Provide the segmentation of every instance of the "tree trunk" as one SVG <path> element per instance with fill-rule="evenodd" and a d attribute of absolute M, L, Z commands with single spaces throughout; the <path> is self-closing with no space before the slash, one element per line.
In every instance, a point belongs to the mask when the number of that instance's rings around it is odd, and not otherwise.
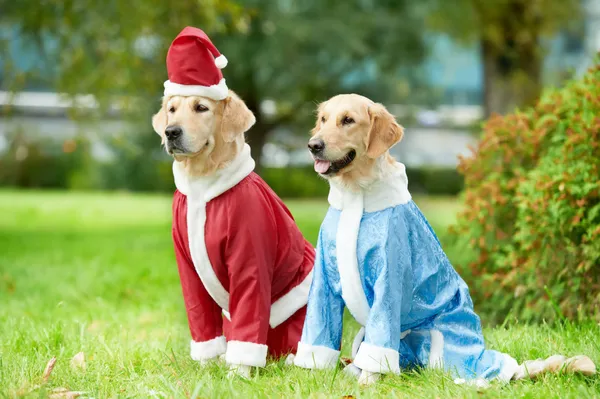
<path fill-rule="evenodd" d="M 251 148 L 251 154 L 256 164 L 255 171 L 260 175 L 262 167 L 262 157 L 263 149 L 268 137 L 269 130 L 269 126 L 265 125 L 257 115 L 257 121 L 253 127 L 247 132 L 246 139 Z"/>
<path fill-rule="evenodd" d="M 538 98 L 541 91 L 541 57 L 535 54 L 535 49 L 528 53 L 523 49 L 518 49 L 519 55 L 514 61 L 507 62 L 505 54 L 486 40 L 482 40 L 481 44 L 483 65 L 484 91 L 484 115 L 487 119 L 491 114 L 496 113 L 503 115 L 512 112 L 518 107 L 530 105 Z"/>
<path fill-rule="evenodd" d="M 512 112 L 518 107 L 530 105 L 538 98 L 541 90 L 542 55 L 539 49 L 539 25 L 537 20 L 526 19 L 529 14 L 526 9 L 528 4 L 518 0 L 512 3 L 512 11 L 507 13 L 506 18 L 498 23 L 504 36 L 501 42 L 482 36 L 480 43 L 481 55 L 483 63 L 484 95 L 484 117 L 488 118 L 492 113 L 505 114 Z"/>
<path fill-rule="evenodd" d="M 256 94 L 253 84 L 249 84 L 250 90 L 247 91 L 246 96 L 246 104 L 250 110 L 255 115 L 256 121 L 255 123 L 246 134 L 246 140 L 251 148 L 251 155 L 255 162 L 256 163 L 255 170 L 259 175 L 262 167 L 262 155 L 264 146 L 266 143 L 271 127 L 264 119 L 260 112 L 260 99 Z M 250 78 L 248 82 L 253 82 Z"/>

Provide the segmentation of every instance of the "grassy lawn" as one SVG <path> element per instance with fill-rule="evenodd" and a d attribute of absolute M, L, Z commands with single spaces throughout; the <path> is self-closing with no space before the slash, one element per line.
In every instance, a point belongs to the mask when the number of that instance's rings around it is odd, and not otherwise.
<path fill-rule="evenodd" d="M 224 367 L 217 364 L 202 367 L 189 358 L 189 335 L 170 236 L 170 200 L 169 196 L 0 191 L 0 397 L 46 397 L 58 387 L 87 392 L 84 396 L 97 398 L 120 397 L 219 398 L 228 397 L 317 398 L 350 395 L 363 398 L 389 397 L 442 398 L 488 397 L 499 398 L 575 398 L 600 397 L 600 379 L 575 376 L 546 376 L 535 382 L 522 381 L 502 387 L 496 386 L 481 394 L 469 388 L 454 385 L 450 377 L 440 372 L 414 371 L 386 378 L 375 386 L 361 390 L 353 379 L 338 372 L 314 372 L 272 363 L 250 380 L 228 380 Z M 556 327 L 520 325 L 512 320 L 506 326 L 484 330 L 489 347 L 510 353 L 520 361 L 560 353 L 571 355 L 584 353 L 600 364 L 600 328 L 594 324 Z M 314 242 L 327 206 L 324 201 L 287 201 L 305 235 Z M 418 203 L 440 233 L 453 219 L 458 206 L 450 199 L 417 199 Z M 53 356 L 58 362 L 46 383 L 42 377 L 44 367 Z M 71 358 L 80 351 L 85 353 L 85 369 L 71 366 Z M 344 342 L 348 344 L 357 324 L 347 319 Z"/>

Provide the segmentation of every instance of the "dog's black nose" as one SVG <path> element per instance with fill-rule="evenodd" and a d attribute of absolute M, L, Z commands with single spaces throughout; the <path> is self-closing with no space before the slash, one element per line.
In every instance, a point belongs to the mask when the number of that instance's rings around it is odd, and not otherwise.
<path fill-rule="evenodd" d="M 321 152 L 325 148 L 325 144 L 323 140 L 319 139 L 311 139 L 308 144 L 308 147 L 311 153 L 316 154 Z"/>
<path fill-rule="evenodd" d="M 181 128 L 178 126 L 170 126 L 166 128 L 165 133 L 166 136 L 168 140 L 174 140 L 181 136 L 183 132 Z"/>

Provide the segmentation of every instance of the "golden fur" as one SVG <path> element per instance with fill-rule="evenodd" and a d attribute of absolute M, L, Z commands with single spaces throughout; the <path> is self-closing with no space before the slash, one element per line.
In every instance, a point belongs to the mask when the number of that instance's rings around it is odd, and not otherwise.
<path fill-rule="evenodd" d="M 188 175 L 195 176 L 208 175 L 221 168 L 233 159 L 241 149 L 245 141 L 244 134 L 255 122 L 255 117 L 245 104 L 233 91 L 229 91 L 229 97 L 219 102 L 205 97 L 195 96 L 173 96 L 163 98 L 161 109 L 152 117 L 152 125 L 156 133 L 160 135 L 167 152 L 174 156 L 175 160 L 182 163 Z M 165 133 L 166 127 L 178 126 L 184 130 L 179 143 L 184 149 L 170 152 Z M 197 111 L 200 106 L 203 112 Z"/>
<path fill-rule="evenodd" d="M 350 164 L 336 174 L 324 178 L 333 179 L 351 189 L 364 188 L 379 178 L 394 161 L 387 150 L 402 139 L 403 129 L 396 121 L 393 115 L 382 105 L 374 102 L 365 97 L 354 94 L 343 94 L 335 96 L 319 105 L 316 125 L 312 131 L 312 138 L 321 139 L 326 144 L 322 155 L 325 160 L 334 161 L 344 157 L 352 150 L 356 150 L 356 157 Z M 342 124 L 345 117 L 351 118 L 354 122 L 350 124 Z"/>

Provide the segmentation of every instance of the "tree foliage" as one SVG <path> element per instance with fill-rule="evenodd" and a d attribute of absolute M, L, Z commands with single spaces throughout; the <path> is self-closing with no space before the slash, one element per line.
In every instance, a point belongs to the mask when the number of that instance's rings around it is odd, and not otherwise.
<path fill-rule="evenodd" d="M 165 76 L 165 53 L 172 39 L 185 25 L 199 25 L 210 31 L 226 30 L 229 21 L 236 19 L 241 11 L 239 6 L 228 0 L 197 0 L 169 3 L 165 2 L 141 0 L 100 2 L 92 0 L 31 0 L 13 1 L 1 0 L 2 26 L 5 30 L 16 30 L 17 34 L 9 37 L 5 35 L 5 40 L 24 37 L 38 44 L 42 58 L 39 65 L 52 68 L 52 73 L 46 74 L 39 70 L 30 71 L 45 76 L 52 88 L 60 92 L 71 94 L 94 94 L 99 101 L 113 101 L 116 95 L 135 95 L 147 100 L 159 98 Z M 18 83 L 30 77 L 18 70 L 13 70 L 11 75 L 5 77 L 5 85 L 12 89 L 20 89 Z"/>
<path fill-rule="evenodd" d="M 143 120 L 156 108 L 166 76 L 165 57 L 170 42 L 183 27 L 190 25 L 204 29 L 231 62 L 223 71 L 229 87 L 240 94 L 257 116 L 257 124 L 248 137 L 258 158 L 267 134 L 276 127 L 285 124 L 307 131 L 315 102 L 340 92 L 357 91 L 371 96 L 379 101 L 399 100 L 398 72 L 401 67 L 406 68 L 421 60 L 425 52 L 419 28 L 422 18 L 420 7 L 409 5 L 410 1 L 338 0 L 275 1 L 263 0 L 194 0 L 174 3 L 154 0 L 110 1 L 74 0 L 18 1 L 0 0 L 3 28 L 14 27 L 22 34 L 37 41 L 48 60 L 44 65 L 52 67 L 51 85 L 58 91 L 73 94 L 94 94 L 104 104 L 111 104 L 115 95 L 130 95 L 145 100 L 140 103 L 123 96 L 120 106 L 129 111 L 143 110 Z M 9 76 L 5 75 L 5 84 L 19 89 L 19 83 L 30 77 L 16 73 Z M 261 104 L 269 98 L 278 106 L 275 114 L 261 113 Z"/>

